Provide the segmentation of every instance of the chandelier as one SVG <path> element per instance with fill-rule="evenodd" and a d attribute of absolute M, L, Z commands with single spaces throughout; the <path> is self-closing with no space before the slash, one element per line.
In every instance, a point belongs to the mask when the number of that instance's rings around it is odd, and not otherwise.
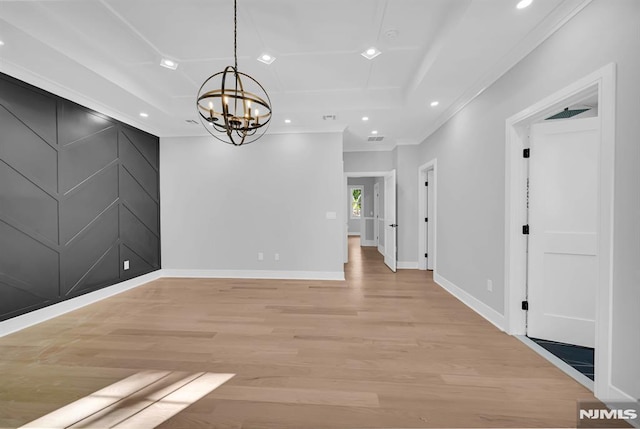
<path fill-rule="evenodd" d="M 197 108 L 202 124 L 209 133 L 220 141 L 237 146 L 250 143 L 261 137 L 266 131 L 272 115 L 270 98 L 260 83 L 247 74 L 238 71 L 237 47 L 237 0 L 234 0 L 234 66 L 228 66 L 222 71 L 211 76 L 203 83 L 198 92 L 197 101 Z"/>

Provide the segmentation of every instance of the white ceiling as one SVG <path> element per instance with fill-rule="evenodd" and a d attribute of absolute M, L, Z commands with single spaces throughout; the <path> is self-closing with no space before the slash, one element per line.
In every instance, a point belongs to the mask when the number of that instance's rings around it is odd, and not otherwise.
<path fill-rule="evenodd" d="M 345 150 L 387 149 L 398 144 L 417 144 L 587 4 L 590 0 L 535 0 L 532 6 L 522 10 L 516 9 L 517 0 L 238 0 L 238 50 L 240 70 L 253 76 L 266 88 L 272 100 L 274 115 L 269 132 L 327 132 L 348 129 Z M 197 119 L 195 96 L 204 79 L 233 62 L 233 0 L 0 0 L 0 70 L 161 136 L 206 135 L 200 124 L 187 124 L 187 119 Z M 175 72 L 158 66 L 162 56 L 180 62 Z M 373 45 L 383 52 L 371 61 L 362 57 L 360 53 Z M 268 66 L 255 60 L 264 52 L 278 58 Z M 386 138 L 380 142 L 366 142 L 373 129 Z M 336 121 L 324 121 L 322 115 L 336 115 Z M 433 109 L 429 104 L 436 99 L 440 104 Z M 138 113 L 147 112 L 150 116 L 143 120 Z M 395 38 L 386 34 L 395 29 Z"/>

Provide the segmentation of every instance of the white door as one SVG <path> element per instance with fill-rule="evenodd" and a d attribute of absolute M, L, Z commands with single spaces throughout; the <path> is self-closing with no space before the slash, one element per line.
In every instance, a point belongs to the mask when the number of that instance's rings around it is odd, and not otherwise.
<path fill-rule="evenodd" d="M 397 264 L 397 235 L 396 212 L 396 171 L 392 169 L 391 173 L 384 178 L 384 199 L 385 225 L 384 230 L 385 236 L 384 259 L 385 264 L 394 272 L 396 272 Z"/>
<path fill-rule="evenodd" d="M 598 240 L 597 221 L 599 170 L 599 149 L 600 143 L 599 118 L 585 118 L 541 123 L 531 126 L 530 146 L 529 214 L 528 299 L 529 303 L 527 336 L 594 348 L 595 338 L 596 291 L 598 273 L 597 244 Z"/>
<path fill-rule="evenodd" d="M 426 186 L 427 192 L 427 211 L 426 209 L 427 217 L 427 247 L 426 245 L 427 253 L 427 270 L 434 270 L 434 264 L 433 264 L 435 253 L 435 246 L 434 248 L 435 240 L 435 234 L 434 225 L 435 225 L 434 210 L 435 204 L 433 188 L 434 190 L 434 170 L 427 170 L 427 180 L 428 186 Z"/>
<path fill-rule="evenodd" d="M 375 244 L 377 248 L 379 245 L 379 183 L 375 183 L 374 188 L 374 226 Z"/>

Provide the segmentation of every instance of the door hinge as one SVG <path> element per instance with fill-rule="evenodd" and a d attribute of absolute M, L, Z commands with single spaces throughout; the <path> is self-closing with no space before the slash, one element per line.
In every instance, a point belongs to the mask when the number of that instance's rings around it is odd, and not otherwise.
<path fill-rule="evenodd" d="M 530 158 L 530 148 L 527 148 L 523 150 L 523 158 Z"/>
<path fill-rule="evenodd" d="M 428 182 L 425 182 L 425 186 L 428 186 Z"/>
<path fill-rule="evenodd" d="M 426 259 L 428 256 L 428 254 L 426 253 L 424 255 Z"/>
<path fill-rule="evenodd" d="M 529 306 L 528 301 L 522 301 L 521 306 L 522 310 L 527 311 L 529 310 Z"/>
<path fill-rule="evenodd" d="M 529 225 L 523 225 L 522 228 L 522 234 L 525 235 L 529 235 Z"/>
<path fill-rule="evenodd" d="M 428 218 L 425 218 L 425 222 L 428 222 Z"/>

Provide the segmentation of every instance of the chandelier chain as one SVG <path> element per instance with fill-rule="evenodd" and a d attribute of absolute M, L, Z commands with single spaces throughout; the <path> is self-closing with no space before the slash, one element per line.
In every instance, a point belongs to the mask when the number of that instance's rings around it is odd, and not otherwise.
<path fill-rule="evenodd" d="M 234 53 L 235 67 L 236 71 L 238 70 L 237 49 L 237 0 L 234 0 Z"/>

